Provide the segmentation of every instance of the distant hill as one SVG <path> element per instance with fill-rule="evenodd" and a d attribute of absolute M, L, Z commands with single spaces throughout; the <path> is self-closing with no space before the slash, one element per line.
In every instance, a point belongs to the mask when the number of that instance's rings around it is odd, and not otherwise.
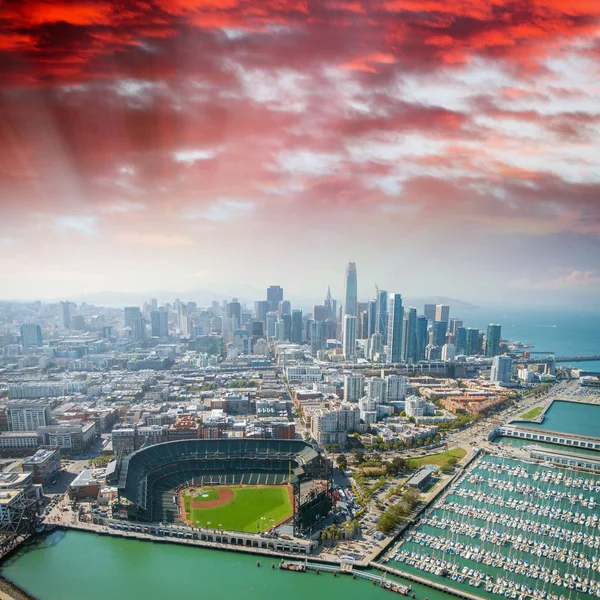
<path fill-rule="evenodd" d="M 469 311 L 479 310 L 483 307 L 454 298 L 441 296 L 432 296 L 434 297 L 420 298 L 406 298 L 405 305 L 408 306 L 415 306 L 421 310 L 424 304 L 444 304 L 448 305 L 453 309 L 457 309 Z"/>

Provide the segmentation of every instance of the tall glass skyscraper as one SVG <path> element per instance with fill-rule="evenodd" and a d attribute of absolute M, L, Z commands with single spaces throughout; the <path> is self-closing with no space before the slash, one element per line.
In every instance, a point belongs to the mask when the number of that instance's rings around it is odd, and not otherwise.
<path fill-rule="evenodd" d="M 404 313 L 401 294 L 390 294 L 388 328 L 387 334 L 388 336 L 386 358 L 386 362 L 391 363 L 401 362 L 402 358 L 402 344 L 403 322 Z"/>
<path fill-rule="evenodd" d="M 428 344 L 428 321 L 427 316 L 421 315 L 417 317 L 416 334 L 416 361 L 423 360 L 425 359 L 426 352 L 426 348 Z"/>
<path fill-rule="evenodd" d="M 489 324 L 487 330 L 485 349 L 485 356 L 491 358 L 499 354 L 499 350 L 501 337 L 501 326 L 498 324 Z"/>
<path fill-rule="evenodd" d="M 346 270 L 345 281 L 345 300 L 343 309 L 344 311 L 344 315 L 358 316 L 357 283 L 356 263 L 352 262 L 349 262 Z"/>
<path fill-rule="evenodd" d="M 378 290 L 377 301 L 377 312 L 376 333 L 381 333 L 383 337 L 383 345 L 387 344 L 388 311 L 388 292 L 384 290 Z"/>
<path fill-rule="evenodd" d="M 417 309 L 413 307 L 410 307 L 404 317 L 402 348 L 402 360 L 408 363 L 413 363 L 416 359 L 416 350 L 417 340 L 416 336 L 417 330 Z"/>

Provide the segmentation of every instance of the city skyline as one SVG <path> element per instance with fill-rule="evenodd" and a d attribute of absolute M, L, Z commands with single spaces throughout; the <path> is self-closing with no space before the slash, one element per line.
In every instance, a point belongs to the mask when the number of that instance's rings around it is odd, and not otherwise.
<path fill-rule="evenodd" d="M 212 290 L 252 297 L 274 278 L 293 296 L 321 296 L 328 283 L 341 300 L 343 267 L 350 259 L 358 262 L 358 298 L 371 298 L 375 283 L 416 298 L 440 294 L 478 303 L 504 297 L 540 304 L 598 304 L 600 285 L 600 140 L 596 75 L 600 6 L 594 2 L 443 2 L 436 0 L 420 6 L 405 0 L 265 2 L 260 10 L 250 1 L 153 0 L 147 3 L 37 1 L 4 5 L 0 47 L 0 298 L 73 298 L 103 292 Z M 293 259 L 302 255 L 302 278 Z"/>

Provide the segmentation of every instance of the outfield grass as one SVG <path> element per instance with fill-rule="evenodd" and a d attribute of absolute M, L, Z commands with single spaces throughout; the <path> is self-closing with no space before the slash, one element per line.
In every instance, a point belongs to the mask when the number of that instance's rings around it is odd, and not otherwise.
<path fill-rule="evenodd" d="M 215 498 L 219 490 L 230 489 L 234 495 L 231 501 L 222 505 L 209 508 L 192 508 L 190 517 L 190 494 L 184 494 L 184 503 L 186 515 L 193 525 L 227 530 L 253 532 L 269 529 L 278 523 L 291 516 L 293 512 L 287 486 L 247 486 L 243 487 L 235 486 L 215 486 Z M 210 499 L 201 497 L 205 492 L 195 496 L 196 500 L 205 501 Z"/>
<path fill-rule="evenodd" d="M 532 409 L 525 413 L 521 414 L 519 418 L 526 419 L 532 419 L 537 417 L 543 411 L 543 407 L 536 407 Z"/>
<path fill-rule="evenodd" d="M 444 452 L 414 459 L 409 459 L 410 465 L 419 468 L 425 465 L 436 465 L 441 467 L 447 463 L 448 459 L 455 458 L 459 461 L 468 453 L 462 448 L 455 448 Z"/>

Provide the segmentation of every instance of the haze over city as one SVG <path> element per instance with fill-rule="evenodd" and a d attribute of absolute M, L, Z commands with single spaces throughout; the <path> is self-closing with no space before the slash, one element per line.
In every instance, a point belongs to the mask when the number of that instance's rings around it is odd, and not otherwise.
<path fill-rule="evenodd" d="M 78 299 L 101 292 L 130 293 L 205 291 L 256 299 L 270 283 L 282 284 L 288 296 L 309 304 L 321 299 L 329 283 L 335 296 L 342 295 L 342 274 L 348 260 L 357 262 L 359 298 L 373 297 L 375 283 L 417 299 L 442 295 L 479 303 L 498 299 L 551 304 L 596 302 L 600 288 L 600 158 L 598 120 L 598 3 L 593 1 L 495 2 L 327 1 L 159 1 L 147 2 L 4 2 L 0 23 L 0 298 Z"/>

